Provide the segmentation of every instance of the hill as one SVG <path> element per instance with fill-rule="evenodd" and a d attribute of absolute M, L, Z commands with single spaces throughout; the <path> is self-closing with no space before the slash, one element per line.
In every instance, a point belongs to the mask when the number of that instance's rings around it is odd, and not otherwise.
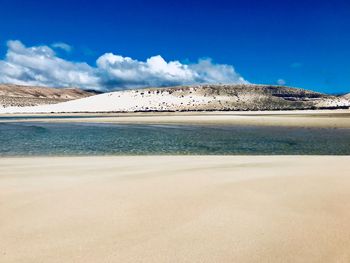
<path fill-rule="evenodd" d="M 47 104 L 53 104 L 86 97 L 90 96 L 95 95 L 95 93 L 84 91 L 80 89 L 76 88 L 54 88 L 44 87 L 30 86 L 26 86 L 7 84 L 0 84 L 0 106 L 6 107 L 13 106 L 33 106 Z"/>
<path fill-rule="evenodd" d="M 52 105 L 34 107 L 14 108 L 3 110 L 3 112 L 126 112 L 149 111 L 214 111 L 240 110 L 244 111 L 249 110 L 285 110 L 308 109 L 339 108 L 346 108 L 350 106 L 350 100 L 343 97 L 329 95 L 302 89 L 281 86 L 259 85 L 246 85 L 206 85 L 184 86 L 161 88 L 151 88 L 119 91 L 97 95 L 94 96 Z"/>
<path fill-rule="evenodd" d="M 350 100 L 350 93 L 343 95 L 342 97 L 346 99 Z"/>

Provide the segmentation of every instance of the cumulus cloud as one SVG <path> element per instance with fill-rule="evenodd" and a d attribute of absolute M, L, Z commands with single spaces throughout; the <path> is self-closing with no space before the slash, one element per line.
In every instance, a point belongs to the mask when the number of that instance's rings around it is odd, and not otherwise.
<path fill-rule="evenodd" d="M 58 42 L 54 43 L 50 46 L 57 49 L 61 49 L 67 52 L 68 52 L 72 51 L 72 47 L 69 45 L 65 43 L 61 42 Z"/>
<path fill-rule="evenodd" d="M 25 47 L 20 41 L 8 41 L 8 51 L 4 60 L 0 60 L 0 83 L 9 83 L 27 85 L 60 86 L 64 87 L 73 86 L 91 88 L 99 88 L 99 79 L 96 73 L 97 70 L 86 63 L 79 63 L 67 61 L 56 56 L 55 52 L 50 47 L 46 46 Z"/>
<path fill-rule="evenodd" d="M 165 61 L 160 55 L 151 57 L 144 61 L 139 61 L 129 57 L 125 57 L 111 53 L 107 53 L 99 57 L 96 62 L 96 66 L 91 66 L 83 62 L 76 62 L 65 60 L 57 56 L 53 49 L 47 46 L 42 46 L 26 47 L 19 41 L 8 41 L 8 50 L 5 59 L 0 61 L 0 82 L 3 83 L 65 87 L 73 86 L 87 89 L 108 90 L 153 86 L 165 86 L 206 83 L 248 83 L 235 70 L 231 65 L 215 64 L 209 59 L 201 59 L 197 63 L 189 64 L 184 64 L 177 61 Z M 63 43 L 56 43 L 55 47 L 65 49 Z"/>

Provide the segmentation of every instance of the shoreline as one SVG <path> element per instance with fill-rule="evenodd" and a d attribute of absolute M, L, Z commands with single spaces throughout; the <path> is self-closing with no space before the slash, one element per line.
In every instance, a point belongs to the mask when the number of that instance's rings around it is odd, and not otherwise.
<path fill-rule="evenodd" d="M 102 261 L 125 262 L 197 262 L 199 258 L 203 262 L 282 262 L 309 261 L 348 262 L 350 258 L 350 227 L 348 223 L 350 219 L 350 156 L 106 156 L 102 157 L 21 157 L 0 158 L 0 215 L 0 261 L 9 262 L 95 262 Z"/>
<path fill-rule="evenodd" d="M 65 122 L 80 123 L 89 122 L 93 123 L 126 124 L 149 124 L 204 125 L 225 125 L 248 126 L 292 127 L 329 128 L 350 128 L 350 110 L 338 110 L 336 111 L 271 111 L 247 112 L 203 112 L 173 113 L 126 113 L 114 114 L 116 113 L 94 114 L 90 113 L 84 114 L 29 114 L 14 114 L 8 115 L 0 114 L 0 123 L 11 122 L 51 122 L 56 123 Z"/>
<path fill-rule="evenodd" d="M 80 122 L 130 124 L 171 124 L 186 125 L 190 124 L 197 125 L 211 125 L 264 126 L 299 127 L 332 128 L 350 128 L 350 110 L 308 110 L 304 111 L 275 111 L 229 112 L 177 112 L 173 113 L 169 112 L 163 113 L 98 113 L 83 113 L 51 114 L 0 114 L 0 123 L 5 122 L 53 122 L 57 123 L 62 122 Z"/>

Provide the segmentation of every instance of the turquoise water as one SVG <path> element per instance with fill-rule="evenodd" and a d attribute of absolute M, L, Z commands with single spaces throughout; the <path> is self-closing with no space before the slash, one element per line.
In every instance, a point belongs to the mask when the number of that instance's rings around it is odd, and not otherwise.
<path fill-rule="evenodd" d="M 151 155 L 162 154 L 209 154 L 213 155 L 226 154 L 240 154 L 244 155 L 263 154 L 273 155 L 278 154 L 286 155 L 291 154 L 316 154 L 320 155 L 333 154 L 350 155 L 350 129 L 285 128 L 279 127 L 242 127 L 220 126 L 148 125 L 124 125 L 93 123 L 61 123 L 15 122 L 12 123 L 0 123 L 0 156 L 85 155 L 118 155 L 125 154 L 130 155 L 147 154 Z"/>

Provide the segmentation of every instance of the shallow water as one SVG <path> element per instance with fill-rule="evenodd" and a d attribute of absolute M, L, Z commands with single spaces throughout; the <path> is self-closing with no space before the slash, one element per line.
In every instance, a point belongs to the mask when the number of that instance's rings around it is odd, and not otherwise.
<path fill-rule="evenodd" d="M 11 123 L 0 123 L 0 156 L 73 155 L 119 155 L 124 154 L 128 155 L 147 154 L 153 155 L 160 154 L 208 154 L 215 155 L 224 154 L 259 155 L 263 154 L 272 155 L 276 154 L 283 155 L 295 154 L 318 155 L 335 154 L 350 155 L 350 129 L 289 128 L 283 127 L 244 127 L 224 126 L 156 125 L 139 125 L 88 123 L 59 123 L 25 122 L 13 122 Z"/>

